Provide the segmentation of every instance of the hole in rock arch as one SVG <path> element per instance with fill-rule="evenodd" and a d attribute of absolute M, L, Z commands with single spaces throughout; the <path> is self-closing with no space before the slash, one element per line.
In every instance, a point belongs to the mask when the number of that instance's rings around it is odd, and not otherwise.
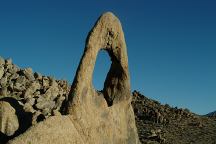
<path fill-rule="evenodd" d="M 105 50 L 100 50 L 97 56 L 97 57 L 94 69 L 93 76 L 93 84 L 95 89 L 99 91 L 103 90 L 105 79 L 106 81 L 107 72 L 108 74 L 111 64 L 111 60 L 109 55 L 107 51 Z"/>

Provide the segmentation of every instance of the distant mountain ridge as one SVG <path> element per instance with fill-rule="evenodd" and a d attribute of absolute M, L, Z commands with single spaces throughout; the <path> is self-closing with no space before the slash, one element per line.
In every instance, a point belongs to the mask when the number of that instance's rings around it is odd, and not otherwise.
<path fill-rule="evenodd" d="M 216 111 L 212 111 L 214 112 L 211 112 L 207 114 L 206 115 L 206 116 L 211 117 L 216 117 Z"/>

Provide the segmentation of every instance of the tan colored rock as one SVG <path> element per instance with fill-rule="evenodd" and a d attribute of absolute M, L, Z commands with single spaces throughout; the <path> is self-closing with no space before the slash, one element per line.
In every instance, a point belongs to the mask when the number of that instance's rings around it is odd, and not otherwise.
<path fill-rule="evenodd" d="M 0 96 L 6 96 L 8 92 L 7 91 L 7 87 L 3 87 L 1 88 L 0 89 Z"/>
<path fill-rule="evenodd" d="M 19 124 L 18 119 L 15 113 L 16 112 L 15 110 L 9 103 L 4 101 L 0 101 L 0 131 L 4 134 L 8 136 L 9 136 L 13 135 L 18 128 L 19 128 Z"/>
<path fill-rule="evenodd" d="M 53 116 L 44 121 L 33 126 L 22 135 L 8 142 L 8 144 L 85 144 L 83 141 L 81 136 L 76 129 L 72 122 L 68 116 Z"/>
<path fill-rule="evenodd" d="M 30 86 L 29 85 L 29 89 L 28 87 L 25 92 L 24 97 L 26 99 L 33 97 L 33 93 L 37 91 L 36 90 L 40 89 L 41 86 L 40 86 L 39 82 L 35 81 L 36 82 L 32 82 Z"/>
<path fill-rule="evenodd" d="M 5 76 L 6 77 L 2 77 L 0 80 L 0 83 L 2 87 L 5 87 L 7 84 L 7 79 L 9 79 Z"/>
<path fill-rule="evenodd" d="M 3 76 L 4 74 L 4 67 L 0 65 L 0 80 Z"/>
<path fill-rule="evenodd" d="M 128 68 L 128 61 L 126 45 L 122 28 L 120 22 L 116 16 L 109 12 L 101 16 L 92 30 L 89 34 L 84 52 L 74 79 L 69 97 L 68 113 L 72 115 L 73 123 L 77 129 L 82 135 L 84 142 L 90 144 L 94 143 L 103 144 L 101 143 L 134 144 L 139 143 L 133 110 L 131 104 L 130 79 Z M 100 50 L 105 50 L 108 52 L 112 62 L 104 84 L 103 92 L 99 92 L 95 90 L 92 81 L 93 72 L 97 56 Z"/>
<path fill-rule="evenodd" d="M 33 70 L 30 68 L 26 68 L 26 70 L 25 68 L 23 72 L 27 79 L 29 79 L 31 81 L 35 80 L 33 73 Z"/>

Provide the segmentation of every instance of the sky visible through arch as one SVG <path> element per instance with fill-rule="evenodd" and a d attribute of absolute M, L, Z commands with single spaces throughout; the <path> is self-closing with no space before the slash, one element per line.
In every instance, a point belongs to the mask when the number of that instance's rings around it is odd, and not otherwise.
<path fill-rule="evenodd" d="M 34 71 L 53 76 L 57 79 L 66 79 L 72 83 L 75 72 L 84 49 L 85 39 L 96 20 L 103 12 L 110 11 L 119 17 L 124 31 L 128 49 L 129 66 L 131 78 L 131 86 L 132 90 L 137 90 L 150 98 L 158 100 L 162 103 L 167 103 L 173 106 L 188 108 L 192 111 L 199 114 L 204 114 L 216 110 L 216 7 L 216 1 L 212 0 L 162 0 L 133 0 L 107 0 L 99 1 L 93 0 L 89 1 L 49 0 L 39 0 L 35 1 L 23 0 L 2 0 L 0 3 L 0 56 L 6 58 L 11 57 L 14 63 L 21 67 L 32 67 Z M 97 89 L 102 89 L 103 82 L 110 64 L 108 54 L 101 52 L 98 58 L 94 75 L 94 84 Z"/>

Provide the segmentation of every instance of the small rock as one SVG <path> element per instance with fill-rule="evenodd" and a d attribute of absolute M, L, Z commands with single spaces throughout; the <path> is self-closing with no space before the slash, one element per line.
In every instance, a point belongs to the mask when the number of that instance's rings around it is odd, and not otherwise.
<path fill-rule="evenodd" d="M 16 73 L 13 73 L 10 78 L 10 80 L 15 80 L 20 76 Z"/>
<path fill-rule="evenodd" d="M 21 91 L 25 90 L 25 87 L 20 83 L 16 82 L 14 86 L 14 90 L 17 91 Z"/>
<path fill-rule="evenodd" d="M 42 110 L 42 114 L 45 116 L 46 116 L 50 114 L 50 109 L 49 108 L 45 108 Z"/>
<path fill-rule="evenodd" d="M 53 100 L 58 96 L 59 92 L 58 94 L 59 91 L 58 86 L 53 86 L 55 85 L 52 86 L 46 91 L 44 95 L 46 99 L 51 100 Z"/>
<path fill-rule="evenodd" d="M 24 74 L 27 78 L 28 79 L 31 81 L 35 80 L 32 69 L 30 68 L 26 68 L 26 70 L 25 68 L 23 72 Z"/>
<path fill-rule="evenodd" d="M 13 65 L 8 65 L 7 67 L 7 71 L 12 74 L 14 74 L 18 72 L 19 70 L 19 68 L 15 65 L 11 64 Z"/>
<path fill-rule="evenodd" d="M 45 119 L 45 118 L 40 111 L 36 111 L 33 115 L 32 120 L 32 125 L 34 125 L 41 121 L 41 120 Z"/>
<path fill-rule="evenodd" d="M 34 92 L 39 89 L 40 89 L 41 86 L 39 82 L 35 81 L 32 83 L 31 84 L 29 88 Z"/>
<path fill-rule="evenodd" d="M 3 77 L 0 79 L 0 83 L 2 87 L 6 87 L 7 83 L 7 77 L 5 77 L 7 76 Z"/>
<path fill-rule="evenodd" d="M 5 70 L 6 72 L 11 74 L 10 71 L 12 70 L 13 66 L 12 64 L 8 64 L 10 65 L 5 65 Z"/>
<path fill-rule="evenodd" d="M 19 92 L 13 91 L 13 95 L 17 97 L 18 98 L 17 101 L 18 99 L 21 100 L 22 91 L 21 93 L 21 91 Z"/>
<path fill-rule="evenodd" d="M 148 138 L 156 137 L 157 135 L 155 131 L 153 130 L 151 130 L 149 135 Z"/>
<path fill-rule="evenodd" d="M 34 113 L 35 111 L 30 103 L 25 103 L 23 108 L 25 112 L 29 112 Z"/>
<path fill-rule="evenodd" d="M 61 107 L 62 105 L 62 103 L 65 99 L 65 97 L 61 96 L 57 99 L 55 107 L 58 111 Z"/>
<path fill-rule="evenodd" d="M 27 80 L 25 77 L 26 76 L 20 76 L 16 79 L 16 83 L 19 83 L 25 85 L 25 84 Z"/>
<path fill-rule="evenodd" d="M 6 59 L 5 62 L 6 65 L 11 65 L 12 63 L 12 59 L 10 58 L 8 59 Z"/>
<path fill-rule="evenodd" d="M 6 96 L 7 94 L 7 87 L 4 87 L 0 88 L 0 96 Z"/>
<path fill-rule="evenodd" d="M 38 80 L 42 80 L 42 75 L 39 73 L 35 72 L 34 75 L 34 77 Z"/>
<path fill-rule="evenodd" d="M 158 130 L 155 130 L 156 133 L 161 133 L 161 129 L 156 129 Z"/>
<path fill-rule="evenodd" d="M 0 79 L 3 77 L 4 73 L 4 67 L 2 66 L 0 66 Z"/>
<path fill-rule="evenodd" d="M 34 82 L 30 84 L 29 88 L 25 91 L 24 98 L 26 99 L 30 98 L 34 96 L 33 94 L 34 94 L 36 90 L 40 89 L 40 84 L 36 81 L 34 81 Z"/>
<path fill-rule="evenodd" d="M 33 97 L 40 97 L 41 94 L 40 91 L 35 91 L 33 95 L 35 96 Z"/>
<path fill-rule="evenodd" d="M 54 107 L 55 106 L 55 102 L 54 101 L 50 101 L 44 100 L 46 101 L 41 101 L 36 104 L 36 106 L 37 108 L 42 110 L 46 108 L 49 108 L 50 109 Z"/>
<path fill-rule="evenodd" d="M 33 93 L 32 89 L 28 88 L 25 92 L 24 95 L 24 99 L 27 100 L 29 98 L 33 97 Z"/>
<path fill-rule="evenodd" d="M 61 116 L 61 113 L 57 110 L 53 110 L 53 115 L 56 116 Z"/>
<path fill-rule="evenodd" d="M 27 104 L 28 102 L 31 106 L 34 105 L 35 101 L 35 98 L 28 98 L 26 101 Z"/>
<path fill-rule="evenodd" d="M 43 77 L 42 82 L 43 87 L 47 88 L 48 86 L 49 88 L 49 79 L 47 77 Z"/>

